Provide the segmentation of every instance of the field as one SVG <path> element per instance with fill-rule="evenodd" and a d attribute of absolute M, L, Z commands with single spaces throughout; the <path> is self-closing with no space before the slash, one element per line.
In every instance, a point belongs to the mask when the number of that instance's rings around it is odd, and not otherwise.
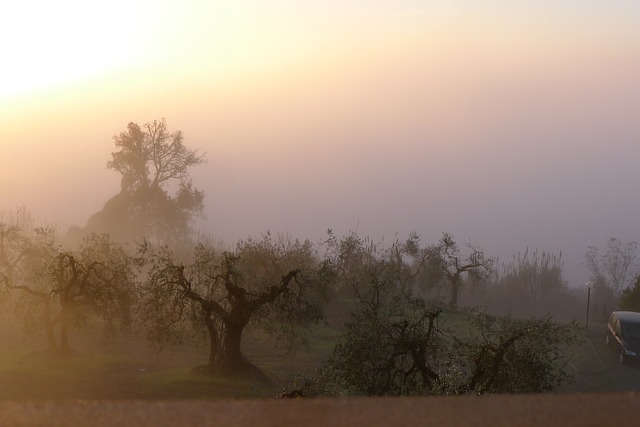
<path fill-rule="evenodd" d="M 319 327 L 314 330 L 314 335 L 309 348 L 299 348 L 294 352 L 277 347 L 273 339 L 257 332 L 246 336 L 243 349 L 248 358 L 265 372 L 274 381 L 274 387 L 269 387 L 246 380 L 209 377 L 191 372 L 194 367 L 205 364 L 207 359 L 207 350 L 204 346 L 188 347 L 158 352 L 148 347 L 141 338 L 123 335 L 107 345 L 76 331 L 72 337 L 75 353 L 69 357 L 53 356 L 42 350 L 44 344 L 39 340 L 27 340 L 7 328 L 0 331 L 0 384 L 0 400 L 26 399 L 30 400 L 53 399 L 157 399 L 274 397 L 288 385 L 300 380 L 303 375 L 312 376 L 315 370 L 327 357 L 339 335 L 337 330 L 325 327 Z"/>
<path fill-rule="evenodd" d="M 249 359 L 273 379 L 275 386 L 268 387 L 246 380 L 242 381 L 208 377 L 193 373 L 191 368 L 205 363 L 207 354 L 204 347 L 193 347 L 159 353 L 149 348 L 137 337 L 123 335 L 106 347 L 77 332 L 72 336 L 77 352 L 68 358 L 52 357 L 41 350 L 43 344 L 37 340 L 26 340 L 6 326 L 0 336 L 2 344 L 0 358 L 0 400 L 89 399 L 194 399 L 274 397 L 287 386 L 299 381 L 305 376 L 312 376 L 329 354 L 340 334 L 336 328 L 321 326 L 312 331 L 310 347 L 292 353 L 282 349 L 274 349 L 275 342 L 266 335 L 255 333 L 248 335 L 245 340 L 244 350 Z M 619 365 L 615 352 L 604 344 L 604 324 L 591 324 L 583 342 L 571 350 L 571 361 L 567 368 L 574 376 L 575 382 L 564 387 L 560 392 L 599 392 L 640 390 L 640 364 Z"/>

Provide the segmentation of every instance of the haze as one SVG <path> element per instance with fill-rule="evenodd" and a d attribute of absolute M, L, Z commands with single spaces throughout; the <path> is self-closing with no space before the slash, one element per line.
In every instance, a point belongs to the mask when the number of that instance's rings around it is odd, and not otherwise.
<path fill-rule="evenodd" d="M 11 209 L 23 205 L 42 220 L 80 226 L 119 190 L 119 176 L 105 167 L 114 148 L 112 137 L 132 121 L 142 124 L 165 116 L 170 130 L 183 130 L 186 146 L 207 152 L 208 163 L 193 172 L 194 186 L 206 191 L 206 218 L 200 225 L 227 243 L 268 231 L 321 240 L 327 228 L 389 240 L 417 231 L 427 243 L 435 242 L 444 230 L 504 260 L 527 248 L 563 253 L 565 275 L 572 286 L 581 286 L 589 277 L 581 264 L 588 245 L 604 246 L 609 236 L 627 241 L 640 240 L 637 160 L 640 156 L 640 3 L 628 0 L 596 1 L 404 1 L 384 2 L 355 0 L 331 1 L 113 1 L 100 4 L 66 0 L 57 2 L 25 1 L 2 7 L 4 22 L 0 30 L 0 128 L 2 132 L 0 164 L 0 209 Z"/>

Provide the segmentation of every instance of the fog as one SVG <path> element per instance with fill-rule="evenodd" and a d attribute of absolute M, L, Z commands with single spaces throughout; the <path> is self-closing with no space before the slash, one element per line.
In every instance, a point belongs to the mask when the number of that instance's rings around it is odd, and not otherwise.
<path fill-rule="evenodd" d="M 0 127 L 2 134 L 0 165 L 0 209 L 25 205 L 36 217 L 68 226 L 81 225 L 119 190 L 119 175 L 105 167 L 114 148 L 112 137 L 132 121 L 142 124 L 165 116 L 170 130 L 183 130 L 187 146 L 207 153 L 207 163 L 193 170 L 193 184 L 206 192 L 204 216 L 198 226 L 227 243 L 268 231 L 319 241 L 329 227 L 339 234 L 355 231 L 375 239 L 395 240 L 416 231 L 427 244 L 436 242 L 443 232 L 451 233 L 460 241 L 468 241 L 505 261 L 528 248 L 563 254 L 566 278 L 571 286 L 582 286 L 589 277 L 582 263 L 588 245 L 604 246 L 610 236 L 626 241 L 640 240 L 637 222 L 640 200 L 635 196 L 640 152 L 640 36 L 638 7 L 621 1 L 600 8 L 595 2 L 510 6 L 489 1 L 484 9 L 472 2 L 435 2 L 428 7 L 404 1 L 394 10 L 377 5 L 366 15 L 359 12 L 370 6 L 355 1 L 303 10 L 282 0 L 269 8 L 259 2 L 243 11 L 228 4 L 230 20 L 218 34 L 208 28 L 203 4 L 181 8 L 176 31 L 147 27 L 143 38 L 135 39 L 131 62 L 0 97 Z M 160 24 L 169 24 L 170 6 L 165 7 Z M 181 32 L 192 20 L 193 29 L 186 36 Z"/>

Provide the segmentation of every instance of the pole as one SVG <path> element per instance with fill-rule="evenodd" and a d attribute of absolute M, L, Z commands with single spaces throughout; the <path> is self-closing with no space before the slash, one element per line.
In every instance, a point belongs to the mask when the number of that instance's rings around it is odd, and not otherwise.
<path fill-rule="evenodd" d="M 591 288 L 589 285 L 588 290 L 587 308 L 586 315 L 586 320 L 585 329 L 588 329 L 589 317 L 590 299 L 590 292 Z"/>

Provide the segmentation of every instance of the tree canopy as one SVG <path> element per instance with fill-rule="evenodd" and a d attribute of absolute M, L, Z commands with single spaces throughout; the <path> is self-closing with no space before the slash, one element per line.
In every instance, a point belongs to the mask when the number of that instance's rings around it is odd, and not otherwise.
<path fill-rule="evenodd" d="M 460 291 L 464 283 L 464 279 L 468 278 L 475 283 L 481 282 L 489 277 L 493 270 L 495 260 L 485 255 L 484 251 L 467 243 L 468 250 L 466 254 L 462 252 L 451 234 L 444 233 L 439 242 L 431 248 L 431 263 L 434 270 L 439 271 L 443 281 L 450 286 L 451 296 L 449 305 L 454 308 L 458 306 L 458 300 Z"/>
<path fill-rule="evenodd" d="M 603 254 L 596 246 L 590 246 L 585 255 L 585 264 L 589 271 L 591 276 L 591 280 L 598 285 L 610 288 L 613 292 L 614 298 L 618 298 L 623 290 L 630 286 L 635 278 L 638 274 L 637 257 L 638 242 L 632 242 L 625 243 L 616 238 L 610 238 L 607 242 L 607 249 Z"/>
<path fill-rule="evenodd" d="M 107 162 L 107 167 L 121 174 L 121 192 L 106 202 L 102 210 L 90 218 L 84 232 L 110 233 L 115 240 L 120 241 L 145 238 L 158 240 L 166 244 L 180 244 L 191 234 L 190 223 L 193 216 L 202 212 L 204 205 L 204 193 L 193 186 L 189 175 L 192 168 L 205 162 L 205 155 L 194 149 L 187 148 L 184 144 L 184 137 L 181 131 L 169 132 L 165 120 L 161 119 L 140 126 L 136 123 L 129 123 L 126 130 L 113 137 L 116 149 L 112 154 L 112 159 Z"/>
<path fill-rule="evenodd" d="M 143 310 L 142 318 L 151 340 L 160 346 L 181 341 L 185 336 L 186 328 L 205 329 L 209 339 L 209 361 L 205 368 L 209 372 L 259 374 L 258 370 L 246 360 L 241 351 L 241 341 L 245 326 L 258 323 L 269 331 L 289 340 L 299 338 L 300 326 L 319 321 L 322 317 L 323 267 L 317 260 L 310 242 L 291 241 L 286 239 L 276 240 L 268 233 L 260 240 L 241 241 L 234 251 L 219 251 L 201 244 L 196 247 L 192 261 L 188 263 L 180 262 L 174 253 L 166 248 L 155 249 L 146 244 L 141 247 L 141 258 L 149 267 L 147 279 L 143 286 L 141 306 Z"/>
<path fill-rule="evenodd" d="M 163 187 L 173 180 L 177 180 L 181 185 L 189 181 L 189 169 L 204 162 L 204 155 L 195 150 L 188 149 L 183 142 L 184 137 L 182 131 L 168 132 L 165 118 L 148 123 L 145 123 L 142 129 L 138 123 L 129 123 L 126 130 L 113 137 L 117 151 L 112 153 L 112 159 L 107 163 L 107 167 L 117 171 L 122 175 L 122 191 L 145 189 L 150 190 Z"/>
<path fill-rule="evenodd" d="M 26 328 L 45 332 L 49 350 L 67 353 L 71 350 L 69 331 L 71 325 L 81 323 L 88 315 L 98 315 L 110 326 L 117 321 L 128 325 L 134 297 L 133 291 L 134 273 L 132 260 L 123 247 L 111 242 L 109 236 L 92 234 L 86 237 L 78 250 L 63 249 L 58 243 L 54 231 L 50 228 L 37 228 L 31 235 L 17 228 L 0 224 L 0 262 L 2 269 L 0 276 L 4 290 L 23 295 L 18 300 L 17 309 Z"/>

